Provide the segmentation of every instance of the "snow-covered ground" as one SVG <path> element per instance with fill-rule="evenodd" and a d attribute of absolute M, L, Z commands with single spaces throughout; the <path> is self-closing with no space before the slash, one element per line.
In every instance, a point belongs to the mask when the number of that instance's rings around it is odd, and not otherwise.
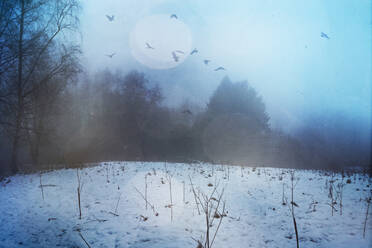
<path fill-rule="evenodd" d="M 83 238 L 87 241 L 90 247 L 197 247 L 196 240 L 204 240 L 206 226 L 203 212 L 199 216 L 189 176 L 197 192 L 211 193 L 217 184 L 216 196 L 224 190 L 227 216 L 223 220 L 212 247 L 297 247 L 293 223 L 288 205 L 282 205 L 283 190 L 290 203 L 290 170 L 270 168 L 247 168 L 202 164 L 173 164 L 155 163 L 127 162 L 110 162 L 79 170 L 82 185 L 81 194 L 82 219 L 79 219 L 77 188 L 77 169 L 66 169 L 43 173 L 41 177 L 44 199 L 41 191 L 39 174 L 12 176 L 7 184 L 5 179 L 0 186 L 0 247 L 88 247 Z M 298 205 L 295 210 L 301 247 L 372 247 L 372 219 L 370 214 L 366 229 L 366 237 L 362 238 L 367 206 L 365 199 L 371 192 L 371 178 L 357 173 L 344 179 L 342 216 L 340 215 L 339 198 L 332 217 L 329 194 L 329 185 L 332 176 L 319 171 L 295 170 L 295 178 L 294 200 Z M 335 174 L 333 178 L 335 189 L 341 181 L 341 175 Z M 145 176 L 147 183 L 147 198 L 149 203 L 147 207 L 141 194 L 145 195 Z M 170 187 L 167 178 L 171 178 L 172 200 L 173 205 L 170 209 Z M 220 219 L 216 219 L 211 229 L 212 236 Z M 351 184 L 346 184 L 347 179 L 351 179 Z"/>

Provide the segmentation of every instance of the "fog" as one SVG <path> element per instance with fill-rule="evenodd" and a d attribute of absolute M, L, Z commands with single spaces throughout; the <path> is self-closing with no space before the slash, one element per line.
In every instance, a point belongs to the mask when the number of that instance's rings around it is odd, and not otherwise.
<path fill-rule="evenodd" d="M 51 164 L 68 165 L 98 161 L 121 160 L 192 162 L 199 161 L 230 164 L 261 165 L 279 167 L 336 169 L 371 165 L 371 110 L 372 26 L 370 1 L 323 1 L 317 0 L 304 2 L 284 1 L 201 1 L 143 0 L 135 1 L 101 0 L 20 1 L 5 0 L 0 9 L 0 159 L 5 171 L 11 170 L 14 174 L 26 167 L 32 171 Z"/>
<path fill-rule="evenodd" d="M 151 83 L 159 84 L 166 96 L 164 103 L 169 106 L 177 106 L 187 99 L 203 107 L 223 77 L 227 75 L 234 81 L 247 80 L 264 99 L 270 118 L 271 126 L 291 133 L 307 125 L 306 120 L 313 116 L 342 115 L 354 120 L 365 132 L 367 136 L 371 122 L 371 2 L 367 0 L 356 3 L 351 1 L 310 1 L 304 2 L 282 1 L 181 1 L 141 1 L 90 0 L 83 2 L 81 25 L 83 60 L 87 72 L 91 74 L 104 69 L 126 72 L 136 69 L 145 73 L 151 79 Z M 175 13 L 179 20 L 190 28 L 192 35 L 192 47 L 198 49 L 199 53 L 187 57 L 184 62 L 173 68 L 160 70 L 152 69 L 140 63 L 133 57 L 129 42 L 131 33 L 137 23 L 145 17 L 158 14 L 170 15 Z M 213 72 L 216 66 L 226 67 L 226 71 Z M 115 16 L 115 20 L 109 23 L 105 14 Z M 203 63 L 203 59 L 211 59 L 211 64 L 207 67 Z M 329 40 L 320 36 L 321 32 L 327 33 Z M 117 54 L 111 59 L 104 55 L 111 53 Z"/>

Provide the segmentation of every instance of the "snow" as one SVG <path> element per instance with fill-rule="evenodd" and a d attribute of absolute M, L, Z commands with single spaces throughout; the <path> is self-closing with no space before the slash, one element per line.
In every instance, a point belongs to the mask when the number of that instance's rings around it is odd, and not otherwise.
<path fill-rule="evenodd" d="M 81 194 L 82 219 L 79 219 L 77 191 L 77 169 L 65 169 L 42 173 L 41 180 L 43 185 L 44 201 L 41 192 L 39 174 L 17 175 L 9 178 L 10 183 L 2 182 L 0 188 L 0 247 L 88 247 L 82 237 L 93 247 L 162 247 L 197 247 L 196 239 L 203 241 L 206 227 L 204 214 L 199 215 L 191 188 L 189 176 L 196 190 L 210 194 L 214 187 L 208 187 L 208 184 L 218 185 L 218 192 L 225 188 L 223 198 L 226 202 L 227 216 L 223 219 L 213 247 L 297 247 L 293 223 L 288 205 L 282 205 L 283 183 L 286 197 L 290 203 L 290 170 L 274 168 L 256 168 L 202 164 L 185 164 L 134 162 L 108 162 L 79 170 L 82 185 Z M 300 240 L 300 247 L 372 247 L 372 223 L 370 213 L 365 235 L 363 239 L 363 229 L 367 206 L 366 199 L 371 191 L 371 178 L 360 173 L 345 177 L 343 182 L 350 178 L 353 183 L 344 185 L 343 196 L 343 212 L 341 216 L 338 204 L 332 217 L 328 187 L 332 176 L 321 171 L 295 170 L 295 178 L 294 200 L 299 206 L 295 211 Z M 154 206 L 154 211 L 148 204 L 148 208 L 138 190 L 145 196 L 145 176 L 147 181 L 147 201 Z M 333 174 L 334 186 L 342 181 L 340 174 Z M 169 209 L 170 199 L 169 175 L 171 175 L 172 198 L 173 206 Z M 211 229 L 213 234 L 218 222 L 216 220 Z M 318 202 L 312 212 L 311 202 Z M 185 203 L 182 195 L 185 186 Z"/>

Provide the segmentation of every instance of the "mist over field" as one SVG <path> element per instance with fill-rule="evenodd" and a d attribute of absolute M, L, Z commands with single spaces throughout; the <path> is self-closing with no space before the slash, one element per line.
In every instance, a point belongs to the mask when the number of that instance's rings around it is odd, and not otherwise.
<path fill-rule="evenodd" d="M 14 171 L 25 164 L 28 170 L 31 165 L 89 162 L 111 159 L 192 161 L 196 160 L 308 168 L 369 167 L 371 158 L 371 18 L 369 1 L 354 3 L 343 1 L 296 3 L 289 1 L 237 1 L 233 3 L 222 1 L 206 1 L 202 3 L 166 1 L 141 1 L 135 2 L 110 0 L 105 2 L 97 1 L 68 2 L 71 8 L 62 9 L 63 19 L 53 18 L 64 3 L 26 3 L 22 41 L 15 35 L 20 29 L 18 18 L 21 6 L 3 0 L 2 15 L 2 54 L 1 121 L 2 125 L 1 160 L 5 171 L 11 163 Z M 27 11 L 27 4 L 35 5 L 47 14 L 42 18 L 34 15 L 33 10 Z M 39 23 L 38 27 L 29 26 L 31 19 Z M 220 102 L 215 106 L 211 105 L 214 101 Z M 20 58 L 20 43 L 23 50 Z"/>

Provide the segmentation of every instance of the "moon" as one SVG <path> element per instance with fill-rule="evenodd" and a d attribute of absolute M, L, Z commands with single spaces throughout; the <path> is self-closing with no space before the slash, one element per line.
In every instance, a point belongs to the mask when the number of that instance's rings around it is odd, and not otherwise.
<path fill-rule="evenodd" d="M 175 67 L 181 64 L 189 55 L 192 47 L 192 36 L 190 30 L 187 25 L 178 19 L 174 18 L 170 18 L 170 15 L 153 15 L 141 19 L 135 26 L 130 35 L 130 40 L 129 42 L 132 55 L 137 61 L 146 66 L 153 69 L 167 69 Z M 175 61 L 171 52 L 175 52 L 179 61 Z M 147 43 L 153 48 L 150 48 L 145 44 Z"/>

